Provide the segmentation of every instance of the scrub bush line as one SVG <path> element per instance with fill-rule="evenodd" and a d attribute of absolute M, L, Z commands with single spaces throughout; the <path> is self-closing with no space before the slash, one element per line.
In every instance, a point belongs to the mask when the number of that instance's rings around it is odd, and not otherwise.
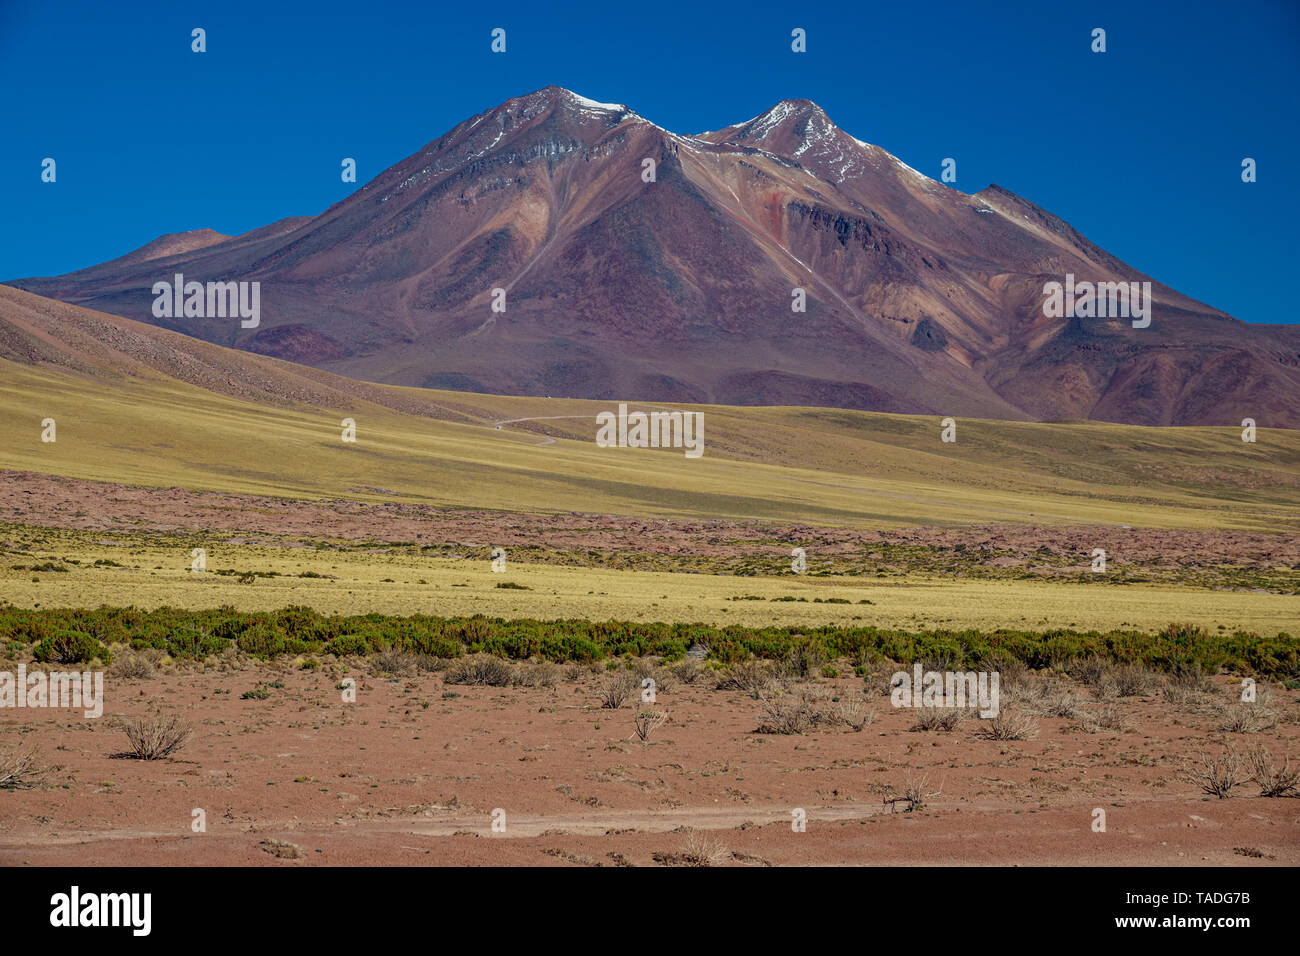
<path fill-rule="evenodd" d="M 558 662 L 587 662 L 619 656 L 658 656 L 670 661 L 682 658 L 692 644 L 707 645 L 711 659 L 727 664 L 755 659 L 784 660 L 799 652 L 811 660 L 846 659 L 865 666 L 881 661 L 928 661 L 938 669 L 1061 667 L 1077 660 L 1094 658 L 1176 672 L 1195 667 L 1210 675 L 1221 670 L 1271 679 L 1293 680 L 1300 676 L 1300 640 L 1284 632 L 1271 636 L 1243 631 L 1219 635 L 1191 625 L 1172 624 L 1157 633 L 1131 629 L 1094 630 L 932 629 L 913 631 L 895 628 L 826 626 L 811 628 L 616 621 L 508 619 L 482 616 L 460 617 L 369 615 L 327 616 L 305 606 L 292 606 L 273 612 L 242 612 L 229 607 L 201 610 L 102 607 L 95 609 L 52 608 L 30 609 L 0 606 L 0 653 L 44 659 L 110 655 L 115 648 L 160 649 L 176 658 L 200 659 L 237 649 L 256 658 L 303 654 L 361 655 L 393 650 L 450 658 L 479 653 L 520 660 L 537 657 Z"/>

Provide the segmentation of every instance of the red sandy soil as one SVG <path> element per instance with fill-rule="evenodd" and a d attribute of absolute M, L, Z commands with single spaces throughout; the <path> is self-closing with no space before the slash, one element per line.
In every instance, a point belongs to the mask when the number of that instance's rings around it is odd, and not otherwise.
<path fill-rule="evenodd" d="M 437 672 L 395 677 L 366 674 L 366 661 L 340 662 L 334 674 L 229 659 L 198 670 L 166 666 L 149 679 L 106 678 L 105 716 L 95 721 L 68 710 L 5 711 L 0 726 L 0 754 L 34 747 L 48 772 L 35 789 L 0 791 L 0 865 L 161 864 L 367 865 L 390 864 L 675 865 L 694 829 L 726 865 L 994 864 L 1293 865 L 1300 863 L 1300 799 L 1260 797 L 1249 782 L 1225 800 L 1206 798 L 1176 772 L 1185 757 L 1218 752 L 1224 739 L 1242 752 L 1262 742 L 1275 757 L 1297 748 L 1297 693 L 1274 688 L 1270 705 L 1280 722 L 1258 734 L 1221 734 L 1214 708 L 1233 705 L 1235 690 L 1221 678 L 1211 707 L 1176 709 L 1159 696 L 1119 700 L 1135 731 L 1087 734 L 1067 719 L 1040 717 L 1038 737 L 1023 742 L 982 739 L 979 719 L 966 720 L 952 733 L 911 731 L 916 712 L 892 708 L 873 678 L 869 698 L 877 718 L 860 733 L 841 725 L 790 736 L 759 734 L 760 703 L 741 691 L 715 690 L 708 676 L 661 692 L 656 706 L 672 715 L 646 746 L 632 740 L 632 710 L 598 707 L 605 675 L 589 670 L 562 676 L 556 688 L 447 686 Z M 174 757 L 154 762 L 126 758 L 122 719 L 159 712 L 181 715 L 194 735 Z M 902 788 L 909 772 L 941 792 L 915 812 L 892 812 L 882 801 L 887 787 Z M 837 696 L 862 695 L 862 678 L 817 681 Z M 357 703 L 345 704 L 336 685 L 345 672 L 358 677 Z M 243 691 L 282 680 L 266 700 L 240 699 Z M 489 820 L 495 807 L 506 810 L 506 833 L 492 835 Z M 207 832 L 191 832 L 193 808 L 206 810 Z M 792 831 L 792 809 L 807 811 L 807 832 Z M 1106 833 L 1091 830 L 1094 807 L 1107 814 Z M 1077 686 L 1085 707 L 1097 706 L 1089 691 Z M 276 856 L 271 840 L 296 846 Z"/>
<path fill-rule="evenodd" d="M 240 535 L 249 543 L 286 544 L 318 540 L 408 542 L 424 545 L 531 547 L 543 542 L 550 549 L 631 553 L 697 560 L 737 560 L 776 556 L 788 561 L 789 542 L 798 541 L 825 560 L 863 558 L 878 543 L 1010 551 L 986 560 L 991 567 L 1024 566 L 1046 556 L 1089 555 L 1094 547 L 1107 549 L 1115 566 L 1136 566 L 1147 572 L 1164 570 L 1180 575 L 1208 566 L 1265 570 L 1300 566 L 1300 536 L 1236 531 L 1174 530 L 1081 526 L 1054 528 L 1014 525 L 949 528 L 919 527 L 890 530 L 867 530 L 713 520 L 673 520 L 577 513 L 539 515 L 446 509 L 406 502 L 370 503 L 347 499 L 305 501 L 275 497 L 139 487 L 14 471 L 0 471 L 0 522 L 83 530 L 147 532 L 223 532 Z M 1035 573 L 1075 575 L 1088 562 L 1081 558 L 1079 563 L 1035 566 Z"/>

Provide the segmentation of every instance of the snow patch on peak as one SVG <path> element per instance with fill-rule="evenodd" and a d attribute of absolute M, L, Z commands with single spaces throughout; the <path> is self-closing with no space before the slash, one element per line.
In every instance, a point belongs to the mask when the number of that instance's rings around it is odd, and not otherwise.
<path fill-rule="evenodd" d="M 795 112 L 794 104 L 790 101 L 782 101 L 767 111 L 745 124 L 741 127 L 748 136 L 760 138 L 775 129 Z"/>
<path fill-rule="evenodd" d="M 623 113 L 628 111 L 624 104 L 618 104 L 602 103 L 580 95 L 565 89 L 565 93 L 582 108 L 595 111 Z"/>
<path fill-rule="evenodd" d="M 824 112 L 819 110 L 809 117 L 803 132 L 803 141 L 794 152 L 795 157 L 801 156 L 811 148 L 821 146 L 834 138 L 836 128 Z"/>
<path fill-rule="evenodd" d="M 524 120 L 530 119 L 554 107 L 562 107 L 584 117 L 620 117 L 630 112 L 625 105 L 599 102 L 558 86 L 549 86 L 521 97 L 510 99 L 497 108 L 497 112 L 511 113 Z"/>

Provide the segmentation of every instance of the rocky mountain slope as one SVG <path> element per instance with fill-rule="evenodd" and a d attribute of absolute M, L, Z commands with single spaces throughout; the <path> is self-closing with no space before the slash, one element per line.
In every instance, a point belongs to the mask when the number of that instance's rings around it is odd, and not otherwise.
<path fill-rule="evenodd" d="M 785 100 L 751 121 L 691 137 L 666 131 L 622 105 L 601 104 L 552 86 L 472 117 L 316 217 L 288 219 L 232 239 L 207 230 L 165 237 L 130 255 L 65 276 L 14 281 L 20 289 L 160 325 L 217 343 L 379 382 L 499 393 L 737 404 L 797 404 L 1005 419 L 1092 419 L 1139 424 L 1229 424 L 1251 416 L 1262 425 L 1300 427 L 1300 329 L 1245 324 L 1146 277 L 1097 247 L 1058 218 L 997 185 L 968 196 L 922 175 L 882 149 L 854 139 L 809 100 Z M 1128 320 L 1045 317 L 1042 286 L 1069 273 L 1081 281 L 1152 281 L 1151 326 L 1134 329 Z M 259 281 L 261 324 L 248 330 L 229 317 L 154 318 L 152 286 L 180 273 L 189 281 Z M 791 311 L 796 289 L 804 290 L 806 311 Z"/>

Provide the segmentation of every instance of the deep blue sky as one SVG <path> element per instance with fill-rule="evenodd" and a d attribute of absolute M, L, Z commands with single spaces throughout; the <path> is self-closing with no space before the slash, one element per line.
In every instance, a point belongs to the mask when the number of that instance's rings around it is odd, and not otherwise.
<path fill-rule="evenodd" d="M 688 134 L 748 119 L 784 98 L 805 97 L 819 102 L 842 128 L 937 178 L 943 157 L 958 159 L 958 189 L 972 193 L 994 181 L 1065 218 L 1098 244 L 1161 281 L 1250 322 L 1296 322 L 1290 307 L 1297 256 L 1300 60 L 1300 1 L 1144 2 L 1033 0 L 983 5 L 972 0 L 817 4 L 610 2 L 460 4 L 365 2 L 76 2 L 0 0 L 0 279 L 59 274 L 120 255 L 164 233 L 206 227 L 234 235 L 286 216 L 318 213 L 354 188 L 339 181 L 340 160 L 355 156 L 361 184 L 470 115 L 553 82 L 599 100 L 624 103 L 665 128 Z M 1258 160 L 1259 182 L 1242 184 L 1239 165 L 1246 155 Z M 1090 31 L 1099 25 L 1108 32 L 1108 53 L 1090 53 Z M 489 53 L 490 30 L 508 30 L 508 53 Z M 208 53 L 190 53 L 190 29 L 207 29 Z M 40 182 L 40 162 L 48 155 L 58 162 L 55 185 Z M 790 30 L 808 30 L 809 52 L 790 53 Z"/>

